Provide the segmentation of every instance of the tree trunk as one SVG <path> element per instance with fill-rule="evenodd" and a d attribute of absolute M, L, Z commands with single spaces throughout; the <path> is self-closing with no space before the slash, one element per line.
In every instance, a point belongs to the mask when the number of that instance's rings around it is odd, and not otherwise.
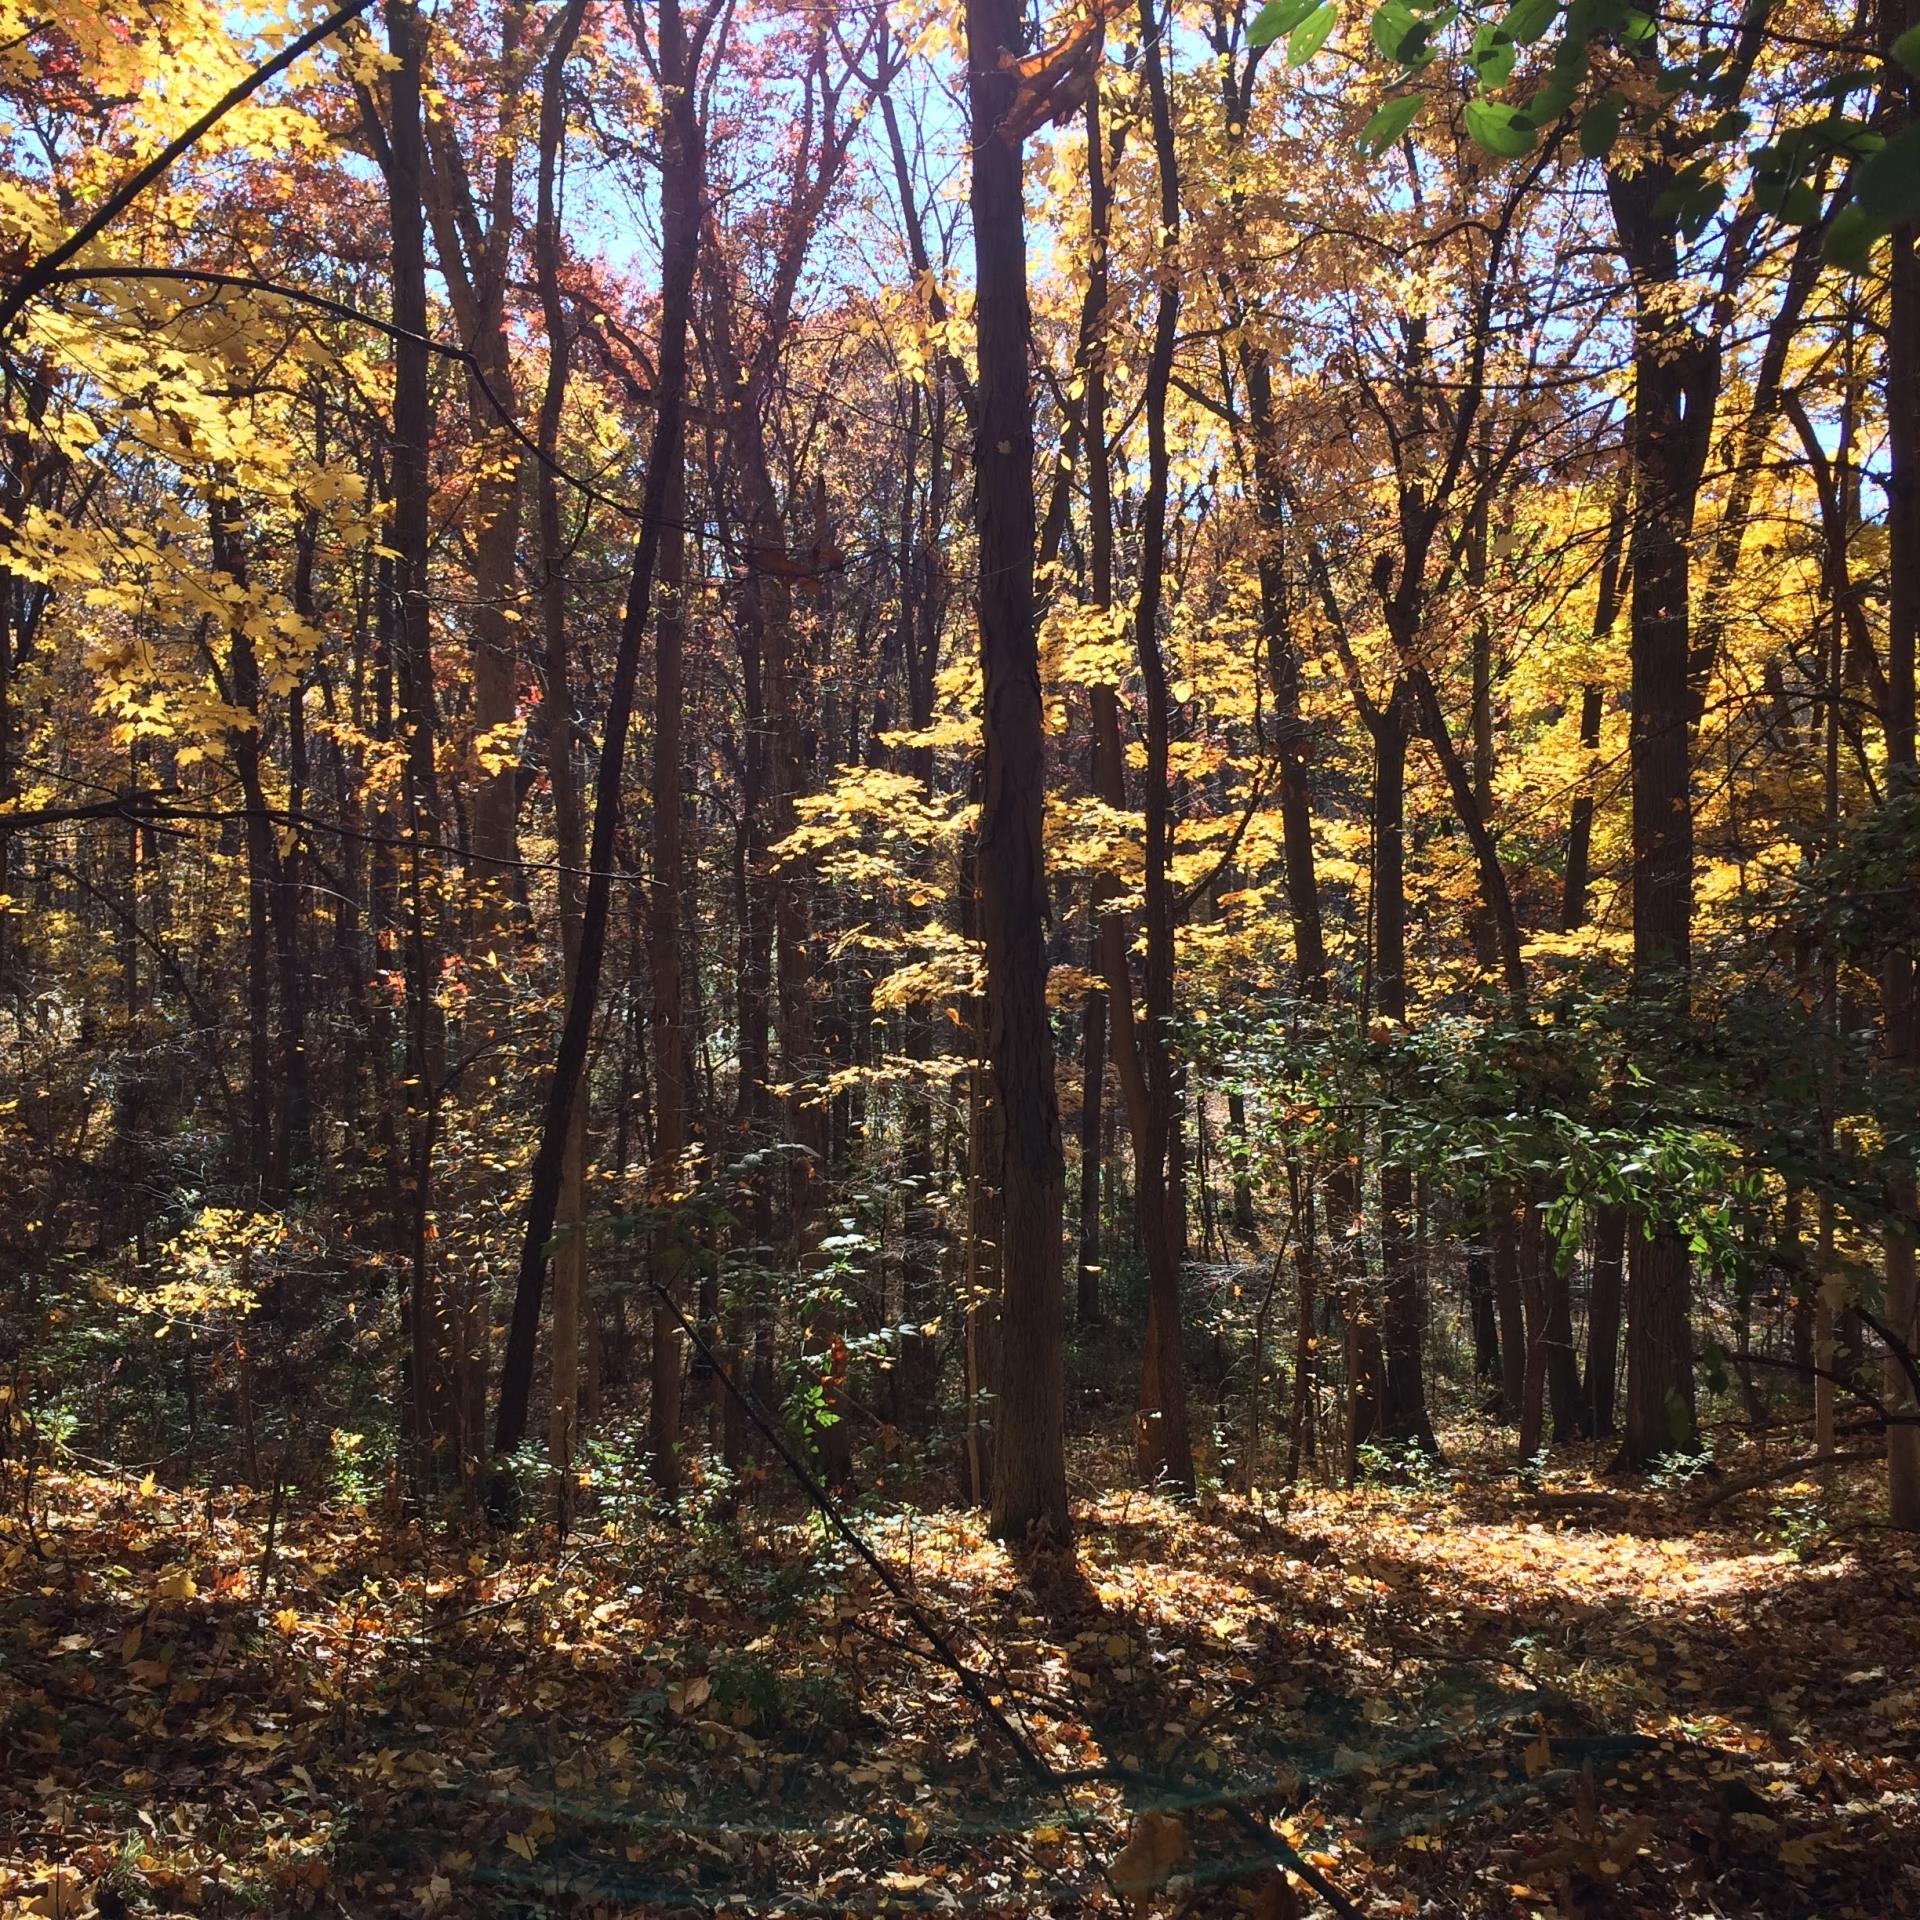
<path fill-rule="evenodd" d="M 1489 1199 L 1489 1223 L 1493 1291 L 1499 1325 L 1501 1362 L 1501 1419 L 1506 1424 L 1520 1423 L 1524 1405 L 1527 1358 L 1519 1240 L 1511 1193 L 1500 1186 Z"/>
<path fill-rule="evenodd" d="M 1022 48 L 1021 10 L 1014 0 L 969 0 L 966 8 L 979 378 L 975 457 L 979 624 L 984 687 L 984 762 L 976 867 L 987 979 L 987 1044 L 998 1112 L 1003 1344 L 996 1410 L 991 1523 L 996 1536 L 1018 1542 L 1039 1531 L 1064 1543 L 1070 1532 L 1064 1463 L 1061 1238 L 1064 1166 L 1046 991 L 1048 906 L 1042 834 L 1046 776 L 1046 740 L 1035 631 L 1033 585 L 1035 522 L 1022 144 L 1001 134 L 1019 83 L 1001 60 Z"/>
<path fill-rule="evenodd" d="M 1107 996 L 1097 989 L 1086 996 L 1084 1016 L 1078 1251 L 1076 1293 L 1076 1323 L 1083 1329 L 1097 1325 L 1103 1317 L 1101 1291 L 1101 1172 L 1104 1144 Z M 1089 962 L 1097 964 L 1097 935 L 1095 952 Z"/>
<path fill-rule="evenodd" d="M 1694 331 L 1674 299 L 1680 275 L 1675 218 L 1662 201 L 1675 173 L 1664 157 L 1657 155 L 1607 177 L 1621 248 L 1634 282 L 1633 396 L 1629 432 L 1635 496 L 1629 545 L 1632 677 L 1633 991 L 1651 1026 L 1668 1045 L 1681 1039 L 1689 1016 L 1693 833 L 1690 768 L 1691 723 L 1689 555 L 1692 523 L 1719 381 L 1718 349 Z M 1656 1220 L 1633 1237 L 1627 1273 L 1628 1374 L 1623 1463 L 1641 1469 L 1664 1455 L 1696 1452 L 1689 1251 L 1677 1226 Z"/>
<path fill-rule="evenodd" d="M 555 878 L 565 979 L 570 993 L 577 979 L 583 902 L 584 816 L 574 749 L 575 715 L 567 630 L 566 549 L 557 465 L 559 430 L 568 380 L 570 344 L 559 282 L 560 250 L 556 174 L 565 121 L 564 72 L 584 16 L 586 0 L 569 0 L 544 69 L 541 99 L 534 254 L 548 348 L 548 371 L 538 422 L 537 519 L 542 571 L 541 609 L 546 673 L 545 733 L 558 865 Z M 559 1520 L 564 1525 L 572 1510 L 578 1442 L 577 1354 L 579 1321 L 585 1286 L 584 1186 L 588 1103 L 583 1097 L 574 1103 L 563 1157 L 556 1214 L 549 1449 Z"/>
<path fill-rule="evenodd" d="M 423 200 L 422 25 L 413 0 L 393 0 L 386 11 L 391 55 L 388 193 L 395 328 L 391 531 L 394 614 L 390 638 L 406 748 L 403 800 L 407 1025 L 407 1242 L 409 1254 L 408 1332 L 413 1432 L 420 1478 L 430 1477 L 445 1407 L 445 1353 L 431 1253 L 432 1179 L 436 1108 L 444 1066 L 444 1018 L 439 1001 L 438 871 L 429 854 L 440 832 L 429 611 L 429 448 L 431 436 Z"/>
<path fill-rule="evenodd" d="M 1413 1192 L 1412 1175 L 1407 1167 L 1384 1159 L 1379 1174 L 1385 1378 L 1380 1427 L 1384 1434 L 1437 1455 L 1438 1448 L 1427 1407 L 1423 1365 L 1424 1310 L 1409 1241 Z M 1407 1006 L 1405 838 L 1405 771 L 1412 716 L 1412 696 L 1404 676 L 1372 728 L 1375 751 L 1372 881 L 1374 932 L 1373 973 L 1375 1002 L 1382 1017 L 1404 1024 Z"/>
<path fill-rule="evenodd" d="M 1146 763 L 1144 788 L 1146 953 L 1144 1015 L 1140 1040 L 1146 1083 L 1143 1135 L 1136 1140 L 1137 1197 L 1148 1254 L 1149 1292 L 1142 1375 L 1138 1465 L 1143 1477 L 1191 1494 L 1195 1484 L 1182 1349 L 1180 1255 L 1185 1230 L 1182 1182 L 1173 1174 L 1178 1121 L 1176 1071 L 1170 1043 L 1175 1004 L 1174 916 L 1168 864 L 1171 852 L 1170 692 L 1159 631 L 1170 467 L 1165 418 L 1181 295 L 1172 256 L 1179 234 L 1178 176 L 1160 37 L 1149 0 L 1141 0 L 1142 41 L 1156 151 L 1163 260 L 1143 404 L 1147 431 L 1148 469 L 1140 516 L 1135 638 L 1146 712 Z"/>
<path fill-rule="evenodd" d="M 685 595 L 685 457 L 667 479 L 659 555 L 659 603 L 655 621 L 654 725 L 652 783 L 652 874 L 649 894 L 648 945 L 651 980 L 650 1038 L 654 1069 L 654 1147 L 651 1194 L 661 1216 L 650 1250 L 654 1281 L 673 1301 L 656 1300 L 652 1315 L 649 1467 L 660 1497 L 670 1501 L 680 1490 L 682 1340 L 676 1308 L 685 1304 L 686 1226 L 678 1217 L 678 1196 L 688 1132 L 681 940 Z"/>
<path fill-rule="evenodd" d="M 694 74 L 699 45 L 688 45 L 677 0 L 663 0 L 658 17 L 658 54 L 666 84 L 662 134 L 663 265 L 654 434 L 648 457 L 642 513 L 609 695 L 606 728 L 596 780 L 579 958 L 567 1003 L 531 1187 L 495 1428 L 495 1454 L 509 1456 L 525 1434 L 547 1260 L 574 1106 L 586 1061 L 604 954 L 621 805 L 621 775 L 671 480 L 683 461 L 683 415 L 687 370 L 687 327 L 695 266 L 703 169 L 702 130 Z"/>
<path fill-rule="evenodd" d="M 1593 1221 L 1593 1250 L 1589 1304 L 1586 1367 L 1582 1387 L 1587 1432 L 1594 1437 L 1611 1436 L 1615 1431 L 1618 1353 L 1622 1306 L 1622 1286 L 1628 1216 L 1626 1208 L 1609 1203 L 1596 1206 Z"/>
<path fill-rule="evenodd" d="M 1890 246 L 1887 370 L 1889 590 L 1885 729 L 1889 795 L 1910 798 L 1916 793 L 1916 640 L 1920 633 L 1920 252 L 1911 222 L 1895 231 Z M 1893 1178 L 1886 1196 L 1885 1305 L 1889 1329 L 1911 1356 L 1920 1355 L 1920 1281 L 1916 1275 L 1916 1239 L 1920 1239 L 1920 1187 L 1909 1172 Z M 1896 951 L 1884 962 L 1885 1049 L 1889 1070 L 1911 1090 L 1920 1090 L 1920 1008 L 1914 954 Z M 1888 1437 L 1889 1518 L 1896 1527 L 1920 1530 L 1920 1424 L 1890 1426 Z M 1884 1366 L 1883 1395 L 1891 1410 L 1920 1413 L 1920 1396 L 1899 1353 L 1889 1352 Z M 1890 43 L 1920 25 L 1917 0 L 1883 0 L 1882 36 Z M 1902 85 L 1905 123 L 1920 119 L 1920 79 L 1908 73 Z M 1890 59 L 1889 74 L 1903 71 Z"/>

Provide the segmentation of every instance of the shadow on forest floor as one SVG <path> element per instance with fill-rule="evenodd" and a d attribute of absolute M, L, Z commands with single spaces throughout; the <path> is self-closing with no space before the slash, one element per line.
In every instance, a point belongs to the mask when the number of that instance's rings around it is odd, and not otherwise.
<path fill-rule="evenodd" d="M 1248 1910 L 1265 1869 L 1247 1819 L 1272 1824 L 1365 1912 L 1446 1914 L 1893 1916 L 1920 1908 L 1920 1546 L 1874 1530 L 1828 1539 L 1818 1489 L 1773 1488 L 1702 1517 L 1672 1493 L 1545 1515 L 1513 1485 L 1303 1494 L 1281 1513 L 1225 1498 L 1187 1507 L 1120 1491 L 1081 1505 L 1076 1556 L 1019 1564 L 956 1512 L 873 1520 L 871 1537 L 1067 1788 L 1041 1793 L 872 1578 L 791 1519 L 481 1544 L 328 1507 L 284 1523 L 271 1595 L 258 1598 L 266 1500 L 177 1495 L 79 1475 L 53 1482 L 40 1547 L 12 1533 L 0 1547 L 0 1894 L 39 1912 L 617 1913 L 1086 1910 L 1115 1902 L 1100 1876 L 1143 1811 L 1179 1819 L 1188 1851 L 1159 1910 L 1194 1915 Z"/>

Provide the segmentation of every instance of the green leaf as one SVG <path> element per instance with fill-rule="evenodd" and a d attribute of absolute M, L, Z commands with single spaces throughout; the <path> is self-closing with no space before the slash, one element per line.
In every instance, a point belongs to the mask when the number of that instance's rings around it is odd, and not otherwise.
<path fill-rule="evenodd" d="M 1371 35 L 1377 47 L 1386 58 L 1410 66 L 1431 57 L 1426 48 L 1433 29 L 1432 23 L 1417 16 L 1405 0 L 1384 0 L 1372 14 Z"/>
<path fill-rule="evenodd" d="M 1808 89 L 1808 98 L 1813 99 L 1841 100 L 1851 93 L 1871 88 L 1878 84 L 1880 76 L 1874 69 L 1854 68 L 1833 76 Z M 1916 28 L 1905 39 L 1920 35 L 1920 28 Z M 1896 41 L 1895 48 L 1901 43 Z"/>
<path fill-rule="evenodd" d="M 1587 109 L 1580 120 L 1578 138 L 1581 152 L 1590 159 L 1603 159 L 1611 150 L 1619 134 L 1624 101 L 1618 93 L 1610 93 Z"/>
<path fill-rule="evenodd" d="M 1500 23 L 1500 30 L 1517 45 L 1530 45 L 1543 36 L 1561 10 L 1562 0 L 1516 0 Z"/>
<path fill-rule="evenodd" d="M 1249 27 L 1248 39 L 1251 49 L 1262 49 L 1288 34 L 1313 10 L 1320 0 L 1268 0 Z"/>
<path fill-rule="evenodd" d="M 1656 198 L 1652 210 L 1657 215 L 1679 214 L 1701 190 L 1708 174 L 1708 162 L 1704 159 L 1693 161 L 1676 175 L 1671 185 Z"/>
<path fill-rule="evenodd" d="M 1855 175 L 1852 200 L 1869 219 L 1891 227 L 1901 225 L 1920 215 L 1920 122 L 1912 122 L 1864 161 Z"/>
<path fill-rule="evenodd" d="M 1471 59 L 1477 71 L 1480 84 L 1484 90 L 1492 91 L 1504 86 L 1511 75 L 1516 55 L 1515 42 L 1502 28 L 1487 22 L 1477 30 L 1472 45 Z"/>
<path fill-rule="evenodd" d="M 1829 225 L 1823 243 L 1823 255 L 1828 262 L 1852 273 L 1863 274 L 1868 271 L 1872 246 L 1890 229 L 1869 216 L 1856 204 L 1850 204 L 1839 211 Z"/>
<path fill-rule="evenodd" d="M 1495 156 L 1508 159 L 1520 158 L 1530 152 L 1535 142 L 1536 130 L 1531 120 L 1512 106 L 1481 99 L 1467 101 L 1465 112 L 1467 130 L 1476 143 Z"/>
<path fill-rule="evenodd" d="M 1418 93 L 1407 93 L 1388 99 L 1371 117 L 1359 136 L 1359 145 L 1362 151 L 1370 156 L 1377 156 L 1399 140 L 1418 116 L 1425 103 L 1425 97 Z"/>
<path fill-rule="evenodd" d="M 1807 181 L 1777 176 L 1756 176 L 1752 190 L 1753 200 L 1762 210 L 1771 213 L 1784 224 L 1796 226 L 1809 224 L 1821 217 L 1822 203 L 1819 193 Z"/>
<path fill-rule="evenodd" d="M 1287 56 L 1289 64 L 1295 66 L 1305 65 L 1317 54 L 1331 34 L 1338 18 L 1337 10 L 1330 0 L 1326 0 L 1291 31 L 1288 39 Z"/>
<path fill-rule="evenodd" d="M 1534 129 L 1541 130 L 1553 124 L 1567 109 L 1571 103 L 1575 89 L 1571 83 L 1559 80 L 1552 80 L 1533 95 L 1525 104 L 1524 114 Z"/>
<path fill-rule="evenodd" d="M 1889 51 L 1893 60 L 1913 75 L 1920 76 L 1920 25 L 1916 25 L 1901 33 L 1891 44 Z"/>

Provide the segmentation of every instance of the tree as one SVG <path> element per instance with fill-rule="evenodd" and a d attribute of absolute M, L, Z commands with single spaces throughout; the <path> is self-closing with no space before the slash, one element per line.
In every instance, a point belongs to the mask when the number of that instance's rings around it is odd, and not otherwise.
<path fill-rule="evenodd" d="M 1021 132 L 1010 119 L 1019 84 L 1008 57 L 1022 46 L 1020 13 L 1010 0 L 969 0 L 966 18 L 979 375 L 974 423 L 980 655 L 983 681 L 983 765 L 976 870 L 986 971 L 987 1054 L 992 1068 L 1001 1235 L 1001 1349 L 995 1408 L 992 1522 L 996 1534 L 1020 1542 L 1037 1531 L 1064 1543 L 1070 1533 L 1063 1452 L 1061 1241 L 1064 1164 L 1046 989 L 1048 901 L 1042 834 L 1046 755 L 1033 603 L 1035 521 Z"/>

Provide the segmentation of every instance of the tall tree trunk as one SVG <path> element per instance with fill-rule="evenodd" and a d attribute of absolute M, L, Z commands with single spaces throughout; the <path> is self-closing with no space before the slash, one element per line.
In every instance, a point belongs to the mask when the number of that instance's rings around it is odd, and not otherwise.
<path fill-rule="evenodd" d="M 664 92 L 661 131 L 663 235 L 660 327 L 655 394 L 655 427 L 647 465 L 642 513 L 609 695 L 605 733 L 596 779 L 579 957 L 567 1005 L 534 1169 L 495 1426 L 495 1453 L 509 1457 L 525 1434 L 546 1269 L 573 1111 L 586 1061 L 605 947 L 621 805 L 621 773 L 671 481 L 682 465 L 688 321 L 696 262 L 703 174 L 703 131 L 695 80 L 700 45 L 714 17 L 704 13 L 690 45 L 677 0 L 661 0 L 656 37 Z"/>
<path fill-rule="evenodd" d="M 1101 1292 L 1101 1171 L 1104 1146 L 1107 998 L 1098 988 L 1086 996 L 1084 1013 L 1078 1250 L 1076 1289 L 1076 1322 L 1082 1329 L 1097 1325 L 1103 1318 Z M 1097 934 L 1096 949 L 1089 959 L 1097 964 Z"/>
<path fill-rule="evenodd" d="M 1889 458 L 1887 487 L 1889 548 L 1888 655 L 1885 724 L 1889 796 L 1911 801 L 1920 790 L 1916 761 L 1916 640 L 1920 635 L 1920 252 L 1912 223 L 1897 229 L 1891 238 L 1886 393 Z M 1920 1354 L 1920 1283 L 1916 1277 L 1916 1239 L 1920 1237 L 1920 1190 L 1910 1172 L 1889 1181 L 1885 1238 L 1885 1306 L 1889 1328 L 1910 1358 Z M 1885 1050 L 1890 1070 L 1913 1093 L 1920 1092 L 1920 1009 L 1914 953 L 1910 950 L 1890 955 L 1884 965 Z M 1895 1527 L 1920 1530 L 1920 1424 L 1891 1425 L 1888 1437 L 1889 1516 Z M 1890 1351 L 1885 1364 L 1882 1393 L 1890 1409 L 1920 1414 L 1920 1397 L 1901 1355 Z M 1882 35 L 1889 44 L 1920 25 L 1917 0 L 1883 0 Z M 1909 124 L 1920 118 L 1920 78 L 1904 74 L 1901 118 Z M 1904 71 L 1890 58 L 1889 73 Z"/>
<path fill-rule="evenodd" d="M 660 1216 L 650 1253 L 654 1280 L 675 1302 L 656 1301 L 652 1318 L 649 1446 L 651 1477 L 664 1500 L 680 1492 L 682 1341 L 675 1307 L 685 1304 L 686 1238 L 678 1213 L 678 1193 L 689 1136 L 682 968 L 684 651 L 686 627 L 685 457 L 668 478 L 658 565 L 659 602 L 656 614 L 652 791 L 652 879 L 649 893 L 648 946 L 651 980 L 650 1037 L 654 1069 L 653 1199 Z"/>
<path fill-rule="evenodd" d="M 1675 300 L 1680 274 L 1675 217 L 1663 202 L 1675 169 L 1658 154 L 1636 161 L 1636 171 L 1610 170 L 1607 189 L 1634 287 L 1633 394 L 1629 434 L 1635 498 L 1629 546 L 1632 678 L 1633 990 L 1650 1027 L 1669 1045 L 1680 1038 L 1688 1018 L 1693 849 L 1690 735 L 1694 705 L 1689 681 L 1691 529 L 1719 380 L 1718 349 L 1694 331 Z M 1685 1239 L 1674 1224 L 1657 1221 L 1632 1237 L 1628 1276 L 1628 1377 L 1622 1462 L 1642 1469 L 1664 1455 L 1697 1451 L 1689 1259 Z"/>
<path fill-rule="evenodd" d="M 534 255 L 548 350 L 548 371 L 538 420 L 537 521 L 541 562 L 541 610 L 546 673 L 545 734 L 559 873 L 555 875 L 566 986 L 571 994 L 577 981 L 584 894 L 585 822 L 575 755 L 575 717 L 567 623 L 566 547 L 557 468 L 560 424 L 567 389 L 571 344 L 561 295 L 558 166 L 565 128 L 564 73 L 584 17 L 586 0 L 568 0 L 544 68 L 541 95 Z M 588 1100 L 574 1101 L 562 1162 L 554 1255 L 549 1456 L 562 1524 L 571 1513 L 578 1444 L 577 1329 L 586 1288 L 585 1171 Z"/>
<path fill-rule="evenodd" d="M 387 10 L 390 55 L 388 192 L 395 337 L 392 472 L 393 618 L 390 642 L 406 747 L 402 826 L 405 839 L 407 1034 L 408 1321 L 414 1437 L 421 1477 L 428 1475 L 445 1408 L 445 1349 L 431 1255 L 432 1179 L 437 1104 L 444 1067 L 444 1021 L 439 998 L 439 869 L 433 856 L 441 815 L 437 776 L 428 570 L 430 401 L 428 375 L 422 74 L 424 28 L 412 0 L 393 0 Z"/>
<path fill-rule="evenodd" d="M 1582 1387 L 1585 1429 L 1592 1437 L 1611 1436 L 1616 1429 L 1617 1370 L 1628 1215 L 1626 1208 L 1609 1202 L 1596 1206 L 1592 1221 L 1593 1247 L 1587 1333 L 1587 1355 Z"/>
<path fill-rule="evenodd" d="M 1158 175 L 1161 263 L 1156 313 L 1143 399 L 1148 445 L 1147 475 L 1140 516 L 1134 631 L 1146 713 L 1144 816 L 1146 954 L 1144 1020 L 1140 1038 L 1147 1082 L 1143 1137 L 1137 1140 L 1137 1198 L 1148 1256 L 1149 1294 L 1142 1376 L 1138 1466 L 1143 1474 L 1191 1494 L 1195 1484 L 1182 1345 L 1179 1259 L 1184 1235 L 1182 1184 L 1173 1174 L 1177 1103 L 1176 1066 L 1170 1049 L 1175 990 L 1174 920 L 1171 881 L 1171 699 L 1160 633 L 1170 462 L 1165 419 L 1180 305 L 1180 282 L 1173 262 L 1179 236 L 1179 182 L 1161 41 L 1152 0 L 1141 0 L 1140 20 Z"/>
<path fill-rule="evenodd" d="M 1063 1317 L 1060 1232 L 1064 1167 L 1046 992 L 1048 907 L 1042 833 L 1046 777 L 1046 745 L 1034 616 L 1033 424 L 1028 380 L 1031 328 L 1026 282 L 1022 142 L 1002 132 L 1019 84 L 1002 59 L 1022 49 L 1022 12 L 1015 0 L 969 0 L 966 8 L 979 377 L 975 452 L 979 622 L 984 686 L 984 761 L 977 872 L 987 980 L 987 1045 L 998 1107 L 999 1185 L 1002 1213 L 1001 1350 L 991 1522 L 996 1535 L 1020 1542 L 1037 1529 L 1064 1543 L 1069 1535 L 1063 1436 Z"/>
<path fill-rule="evenodd" d="M 1405 773 L 1414 707 L 1409 683 L 1403 675 L 1372 729 L 1375 751 L 1372 875 L 1374 1000 L 1380 1014 L 1398 1025 L 1407 1015 L 1405 828 Z M 1381 1432 L 1435 1454 L 1438 1449 L 1427 1407 L 1423 1366 L 1424 1304 L 1409 1246 L 1414 1182 L 1409 1168 L 1387 1155 L 1379 1168 L 1380 1230 L 1384 1293 L 1382 1320 L 1385 1372 Z"/>

